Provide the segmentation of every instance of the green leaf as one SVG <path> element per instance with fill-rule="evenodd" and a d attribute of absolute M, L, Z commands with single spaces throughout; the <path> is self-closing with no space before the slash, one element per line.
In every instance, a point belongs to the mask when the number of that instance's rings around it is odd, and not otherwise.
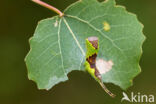
<path fill-rule="evenodd" d="M 112 83 L 119 86 L 123 89 L 125 89 L 132 85 L 132 79 L 141 72 L 139 64 L 140 57 L 142 53 L 142 49 L 141 47 L 145 38 L 142 32 L 143 26 L 137 19 L 136 15 L 130 13 L 126 11 L 124 7 L 120 6 L 116 6 L 114 0 L 108 0 L 104 2 L 99 2 L 96 0 L 82 0 L 73 4 L 67 8 L 64 12 L 65 16 L 63 17 L 56 16 L 48 19 L 42 20 L 38 25 L 33 37 L 30 40 L 30 45 L 31 49 L 25 60 L 28 70 L 28 75 L 29 79 L 34 80 L 37 84 L 39 89 L 49 89 L 59 82 L 65 81 L 68 79 L 67 74 L 73 70 L 77 70 L 84 71 L 85 54 L 86 52 L 85 39 L 90 36 L 97 36 L 99 39 L 99 49 L 98 58 L 102 58 L 102 59 L 107 61 L 112 59 L 113 65 L 112 69 L 108 72 L 102 75 L 103 79 L 103 82 Z"/>

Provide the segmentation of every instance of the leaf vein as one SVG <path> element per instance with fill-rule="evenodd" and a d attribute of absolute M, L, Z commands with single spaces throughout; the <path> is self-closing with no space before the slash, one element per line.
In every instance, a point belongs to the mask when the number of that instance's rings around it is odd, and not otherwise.
<path fill-rule="evenodd" d="M 69 25 L 65 19 L 66 18 L 63 19 L 69 31 L 76 42 L 81 51 L 83 55 L 84 57 L 85 55 L 85 53 L 83 49 L 80 44 L 75 35 L 71 29 Z"/>
<path fill-rule="evenodd" d="M 58 42 L 54 42 L 54 43 L 50 45 L 38 56 L 35 60 L 38 60 L 48 49 L 57 43 Z"/>
<path fill-rule="evenodd" d="M 62 67 L 63 70 L 65 75 L 67 75 L 67 74 L 64 68 L 64 65 L 62 53 L 60 41 L 60 36 L 61 24 L 62 20 L 61 18 L 59 22 L 58 33 L 58 41 L 60 53 L 61 57 Z"/>
<path fill-rule="evenodd" d="M 109 40 L 116 49 L 117 49 L 125 56 L 121 48 L 116 45 L 111 38 L 110 38 L 104 34 L 98 29 L 89 23 L 87 21 L 83 20 L 80 18 L 73 16 L 69 15 L 66 15 L 67 17 L 75 19 L 80 21 L 84 23 L 85 23 L 96 31 L 100 33 L 100 35 L 101 35 L 105 38 Z"/>

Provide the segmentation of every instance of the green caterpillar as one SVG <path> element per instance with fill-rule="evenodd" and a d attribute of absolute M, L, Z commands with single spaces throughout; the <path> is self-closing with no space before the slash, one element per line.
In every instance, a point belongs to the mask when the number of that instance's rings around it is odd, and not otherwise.
<path fill-rule="evenodd" d="M 88 73 L 99 83 L 106 92 L 107 93 L 112 97 L 115 97 L 115 95 L 109 91 L 103 83 L 102 81 L 102 77 L 100 73 L 96 67 L 96 59 L 99 49 L 99 43 L 98 38 L 93 36 L 94 37 L 88 37 L 86 40 L 86 50 L 87 48 L 86 55 L 85 68 Z"/>

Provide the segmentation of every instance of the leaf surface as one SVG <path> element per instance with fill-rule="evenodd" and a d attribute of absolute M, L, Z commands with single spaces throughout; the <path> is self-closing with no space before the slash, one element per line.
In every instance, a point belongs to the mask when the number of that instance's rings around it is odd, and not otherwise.
<path fill-rule="evenodd" d="M 102 75 L 103 79 L 103 82 L 112 83 L 119 86 L 123 89 L 125 89 L 132 85 L 132 79 L 141 72 L 139 64 L 140 57 L 142 53 L 142 49 L 141 47 L 145 38 L 142 32 L 143 26 L 137 19 L 136 15 L 127 12 L 124 7 L 116 5 L 114 0 L 108 0 L 104 2 L 99 2 L 96 0 L 82 0 L 73 4 L 67 8 L 64 12 L 65 16 L 63 17 L 56 16 L 48 19 L 42 20 L 38 25 L 33 37 L 30 40 L 30 45 L 31 49 L 29 53 L 26 58 L 26 63 L 28 70 L 28 75 L 29 79 L 34 80 L 37 84 L 39 89 L 49 89 L 58 83 L 64 81 L 68 80 L 67 74 L 74 70 L 79 70 L 84 71 L 84 67 L 85 57 L 86 52 L 85 39 L 91 36 L 97 36 L 99 39 L 99 49 L 98 58 L 101 58 L 105 60 L 110 60 L 114 63 L 112 69 L 108 72 Z"/>

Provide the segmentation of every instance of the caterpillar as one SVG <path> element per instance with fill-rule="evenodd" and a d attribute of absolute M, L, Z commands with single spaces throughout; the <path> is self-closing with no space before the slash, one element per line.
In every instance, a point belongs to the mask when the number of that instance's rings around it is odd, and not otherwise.
<path fill-rule="evenodd" d="M 88 73 L 99 83 L 106 93 L 110 95 L 111 97 L 115 97 L 115 95 L 109 91 L 103 83 L 102 80 L 102 76 L 96 66 L 96 59 L 99 49 L 99 42 L 98 37 L 92 36 L 93 37 L 88 37 L 86 40 L 86 55 L 85 68 Z"/>

